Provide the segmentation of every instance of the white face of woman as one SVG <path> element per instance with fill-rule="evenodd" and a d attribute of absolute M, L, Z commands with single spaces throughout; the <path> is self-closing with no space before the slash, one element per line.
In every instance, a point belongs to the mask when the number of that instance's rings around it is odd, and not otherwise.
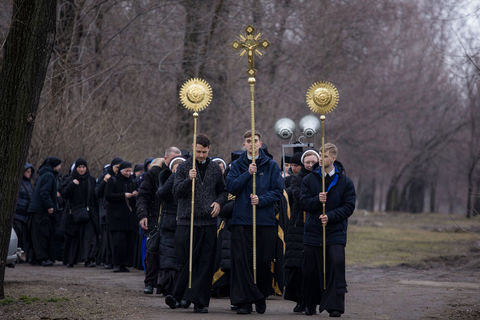
<path fill-rule="evenodd" d="M 84 165 L 78 165 L 80 166 L 76 166 L 76 170 L 79 175 L 84 175 L 86 173 L 87 169 L 88 168 Z"/>
<path fill-rule="evenodd" d="M 120 172 L 123 176 L 127 178 L 131 176 L 132 174 L 132 170 L 133 172 L 132 168 L 125 168 L 120 171 Z"/>
<path fill-rule="evenodd" d="M 312 171 L 313 166 L 317 163 L 319 162 L 319 160 L 316 155 L 312 154 L 304 157 L 304 161 L 303 162 L 305 169 L 309 170 L 307 171 Z"/>

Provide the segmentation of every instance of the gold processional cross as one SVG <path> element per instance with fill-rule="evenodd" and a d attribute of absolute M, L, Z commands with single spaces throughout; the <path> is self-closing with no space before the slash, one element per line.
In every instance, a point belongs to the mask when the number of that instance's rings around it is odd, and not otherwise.
<path fill-rule="evenodd" d="M 239 37 L 240 41 L 236 40 L 232 43 L 232 47 L 237 50 L 239 49 L 243 49 L 240 54 L 241 57 L 246 53 L 248 53 L 248 61 L 249 67 L 246 73 L 251 77 L 255 76 L 256 71 L 254 68 L 254 53 L 262 57 L 263 53 L 258 49 L 261 48 L 265 49 L 271 44 L 266 40 L 259 40 L 261 36 L 261 32 L 253 36 L 254 30 L 253 26 L 249 25 L 246 29 L 246 37 L 240 34 Z"/>

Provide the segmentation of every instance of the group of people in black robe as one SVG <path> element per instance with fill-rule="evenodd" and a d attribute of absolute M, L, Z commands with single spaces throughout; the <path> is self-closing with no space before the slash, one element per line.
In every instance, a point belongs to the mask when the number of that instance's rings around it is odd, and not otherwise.
<path fill-rule="evenodd" d="M 247 131 L 243 137 L 242 151 L 233 153 L 229 166 L 223 159 L 210 157 L 210 139 L 198 134 L 194 156 L 190 156 L 176 147 L 168 147 L 163 158 L 147 158 L 142 172 L 121 158 L 114 158 L 96 180 L 89 173 L 87 162 L 83 159 L 76 160 L 68 175 L 60 179 L 61 159 L 48 157 L 40 167 L 34 188 L 30 182 L 34 169 L 27 163 L 14 221 L 14 228 L 30 263 L 49 266 L 59 259 L 69 268 L 81 262 L 88 268 L 100 265 L 115 272 L 128 272 L 131 266 L 145 267 L 144 294 L 163 294 L 167 305 L 172 309 L 193 307 L 194 313 L 207 313 L 211 296 L 229 296 L 231 307 L 238 314 L 265 313 L 267 296 L 277 294 L 297 303 L 292 311 L 312 315 L 325 310 L 334 318 L 345 312 L 344 298 L 347 288 L 345 277 L 345 253 L 347 222 L 355 207 L 355 190 L 352 182 L 346 175 L 342 164 L 336 160 L 338 150 L 331 142 L 325 145 L 323 174 L 320 154 L 312 149 L 295 153 L 288 162 L 289 169 L 282 172 L 262 143 L 260 133 Z M 253 267 L 253 207 L 256 211 L 255 271 Z M 323 270 L 323 226 L 326 230 L 326 270 Z M 194 216 L 192 249 L 190 241 L 192 203 Z M 63 241 L 58 241 L 58 228 L 63 232 Z M 326 191 L 322 189 L 322 175 L 324 175 Z M 252 187 L 253 176 L 256 182 L 256 193 Z M 57 255 L 59 245 L 64 256 Z"/>

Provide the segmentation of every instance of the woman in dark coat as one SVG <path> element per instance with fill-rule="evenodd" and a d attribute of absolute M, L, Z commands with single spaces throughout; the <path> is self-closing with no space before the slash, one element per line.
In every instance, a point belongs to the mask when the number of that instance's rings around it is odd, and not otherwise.
<path fill-rule="evenodd" d="M 113 269 L 112 260 L 112 254 L 110 237 L 108 231 L 106 214 L 105 188 L 109 179 L 117 175 L 119 167 L 123 159 L 116 157 L 110 163 L 104 167 L 104 172 L 98 177 L 96 181 L 95 194 L 99 202 L 98 204 L 99 210 L 99 251 L 97 259 L 98 264 L 102 263 L 105 269 Z"/>
<path fill-rule="evenodd" d="M 28 222 L 29 216 L 27 211 L 33 194 L 33 187 L 31 182 L 31 178 L 34 173 L 34 168 L 30 163 L 26 163 L 18 196 L 17 204 L 13 223 L 13 227 L 17 235 L 18 241 L 18 247 L 20 248 L 27 254 L 29 246 L 29 237 Z"/>
<path fill-rule="evenodd" d="M 176 214 L 177 216 L 177 204 L 173 196 L 173 188 L 176 170 L 179 164 L 186 160 L 180 156 L 174 158 L 170 161 L 169 168 L 162 171 L 159 177 L 159 184 L 157 196 L 161 203 L 162 208 L 160 222 L 159 267 L 157 282 L 157 293 L 163 293 L 165 296 L 173 293 L 174 282 L 176 274 L 179 268 L 176 257 L 175 248 Z"/>
<path fill-rule="evenodd" d="M 114 267 L 113 272 L 130 272 L 126 267 L 132 265 L 137 237 L 137 221 L 135 211 L 135 198 L 138 193 L 134 187 L 134 180 L 132 176 L 132 166 L 130 162 L 124 161 L 120 164 L 118 175 L 109 179 L 106 186 L 105 193 L 105 198 L 107 202 L 107 225 L 111 241 L 112 257 Z"/>
<path fill-rule="evenodd" d="M 95 224 L 98 219 L 95 192 L 95 180 L 90 175 L 86 161 L 81 158 L 76 160 L 72 173 L 67 179 L 61 192 L 64 199 L 68 201 L 65 230 L 65 240 L 63 264 L 71 267 L 79 261 L 83 261 L 86 267 L 95 267 L 95 257 L 97 249 L 97 234 Z M 73 214 L 74 210 L 84 209 L 85 207 L 88 213 L 88 220 L 84 221 L 75 221 Z"/>
<path fill-rule="evenodd" d="M 57 177 L 61 167 L 61 160 L 55 157 L 48 157 L 42 164 L 39 169 L 39 176 L 36 181 L 33 196 L 27 211 L 32 214 L 31 225 L 31 229 L 32 253 L 29 257 L 29 261 L 34 264 L 40 263 L 43 266 L 52 266 L 54 263 L 54 214 L 57 209 Z"/>

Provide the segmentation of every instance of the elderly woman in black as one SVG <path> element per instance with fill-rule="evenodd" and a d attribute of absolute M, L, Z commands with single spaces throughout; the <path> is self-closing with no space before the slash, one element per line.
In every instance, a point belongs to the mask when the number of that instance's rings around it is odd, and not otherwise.
<path fill-rule="evenodd" d="M 68 201 L 68 209 L 66 218 L 65 237 L 63 264 L 70 268 L 79 261 L 83 261 L 86 267 L 96 267 L 95 258 L 97 247 L 97 232 L 95 224 L 98 219 L 97 211 L 98 213 L 97 203 L 95 195 L 95 181 L 89 172 L 87 163 L 84 159 L 80 158 L 75 161 L 73 170 L 65 183 L 61 191 L 63 198 Z"/>
<path fill-rule="evenodd" d="M 107 219 L 108 231 L 111 239 L 112 257 L 114 267 L 113 272 L 130 272 L 126 267 L 132 265 L 134 252 L 136 243 L 137 221 L 135 211 L 135 198 L 138 193 L 135 189 L 132 175 L 132 166 L 130 162 L 124 161 L 120 164 L 118 175 L 108 180 L 105 191 L 105 198 L 107 202 Z"/>

